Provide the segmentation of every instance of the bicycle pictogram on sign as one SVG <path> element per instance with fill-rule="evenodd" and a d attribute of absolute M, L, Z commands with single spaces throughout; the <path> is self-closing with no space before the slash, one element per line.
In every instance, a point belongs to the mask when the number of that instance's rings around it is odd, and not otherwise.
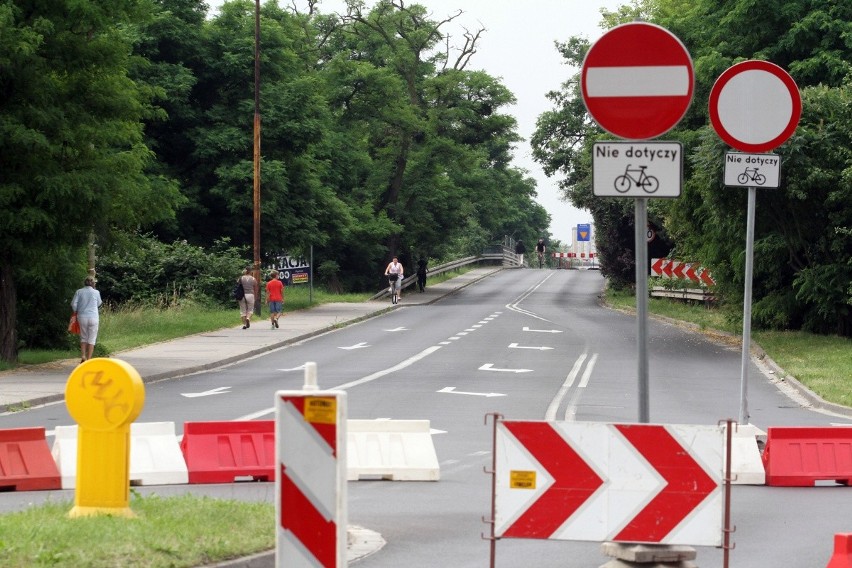
<path fill-rule="evenodd" d="M 766 181 L 766 176 L 759 173 L 759 168 L 746 168 L 744 172 L 737 177 L 737 181 L 741 184 L 745 184 L 752 181 L 759 185 L 763 185 Z"/>
<path fill-rule="evenodd" d="M 625 169 L 624 174 L 617 176 L 614 181 L 614 188 L 620 193 L 627 193 L 634 185 L 639 188 L 650 194 L 656 192 L 659 187 L 659 181 L 656 177 L 648 175 L 646 171 L 647 166 L 642 165 L 632 169 L 629 163 Z"/>

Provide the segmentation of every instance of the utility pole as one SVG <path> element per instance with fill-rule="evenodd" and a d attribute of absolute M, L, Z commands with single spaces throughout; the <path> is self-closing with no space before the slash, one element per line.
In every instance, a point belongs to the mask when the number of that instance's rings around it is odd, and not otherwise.
<path fill-rule="evenodd" d="M 254 59 L 254 89 L 253 168 L 253 275 L 256 281 L 255 290 L 255 314 L 260 315 L 261 310 L 260 293 L 260 190 L 260 132 L 261 128 L 260 115 L 260 0 L 255 0 L 255 36 Z"/>

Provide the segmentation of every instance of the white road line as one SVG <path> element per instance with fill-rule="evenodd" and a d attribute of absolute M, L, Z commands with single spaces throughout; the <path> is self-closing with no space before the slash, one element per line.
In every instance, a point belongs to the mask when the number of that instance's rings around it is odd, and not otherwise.
<path fill-rule="evenodd" d="M 555 420 L 557 411 L 562 401 L 574 382 L 587 356 L 587 352 L 583 352 L 577 359 L 563 384 L 547 408 L 545 416 L 545 420 Z"/>
<path fill-rule="evenodd" d="M 432 346 L 417 354 L 387 369 L 369 375 L 357 380 L 334 387 L 329 390 L 344 390 L 370 382 L 394 372 L 401 370 L 417 362 L 440 349 L 442 346 Z M 275 408 L 271 407 L 242 417 L 236 418 L 235 421 L 252 420 L 274 413 Z"/>
<path fill-rule="evenodd" d="M 552 277 L 555 272 L 552 272 L 541 281 L 527 290 L 513 302 L 506 305 L 507 309 L 544 321 L 551 323 L 553 322 L 530 311 L 520 308 L 518 304 L 524 300 L 546 282 L 550 278 Z"/>
<path fill-rule="evenodd" d="M 581 379 L 580 383 L 578 384 L 578 388 L 585 388 L 588 384 L 590 377 L 597 359 L 598 355 L 596 352 L 591 358 L 588 363 Z"/>
<path fill-rule="evenodd" d="M 432 346 L 390 368 L 372 374 L 357 380 L 333 388 L 342 390 L 370 382 L 394 372 L 401 370 L 408 367 L 440 349 L 442 346 Z"/>

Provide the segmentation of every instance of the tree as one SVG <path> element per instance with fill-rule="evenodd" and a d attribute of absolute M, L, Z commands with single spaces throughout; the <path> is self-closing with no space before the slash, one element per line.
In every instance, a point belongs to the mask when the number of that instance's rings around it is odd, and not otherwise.
<path fill-rule="evenodd" d="M 146 6 L 131 0 L 108 2 L 58 0 L 50 3 L 4 2 L 0 7 L 0 85 L 0 241 L 4 243 L 0 258 L 0 359 L 15 361 L 19 339 L 18 329 L 32 328 L 35 319 L 50 320 L 49 313 L 64 320 L 67 312 L 58 306 L 66 303 L 67 274 L 59 274 L 46 260 L 56 252 L 65 257 L 69 248 L 85 246 L 92 232 L 99 241 L 108 240 L 112 228 L 146 223 L 168 216 L 178 198 L 171 183 L 146 176 L 152 155 L 143 143 L 141 119 L 150 111 L 148 89 L 128 78 L 127 69 L 132 64 L 130 48 L 134 25 L 143 19 Z M 24 322 L 18 321 L 17 304 L 28 294 L 45 294 L 56 304 L 51 311 L 23 313 Z M 41 266 L 43 282 L 29 282 L 20 289 L 15 280 L 29 267 Z M 44 340 L 59 336 L 55 326 Z"/>

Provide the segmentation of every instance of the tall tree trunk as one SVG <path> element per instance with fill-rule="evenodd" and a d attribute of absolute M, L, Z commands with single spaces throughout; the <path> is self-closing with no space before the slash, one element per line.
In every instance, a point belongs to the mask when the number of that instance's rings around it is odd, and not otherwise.
<path fill-rule="evenodd" d="M 3 256 L 0 260 L 0 360 L 12 363 L 17 362 L 16 304 L 16 290 L 12 265 L 7 256 Z"/>

